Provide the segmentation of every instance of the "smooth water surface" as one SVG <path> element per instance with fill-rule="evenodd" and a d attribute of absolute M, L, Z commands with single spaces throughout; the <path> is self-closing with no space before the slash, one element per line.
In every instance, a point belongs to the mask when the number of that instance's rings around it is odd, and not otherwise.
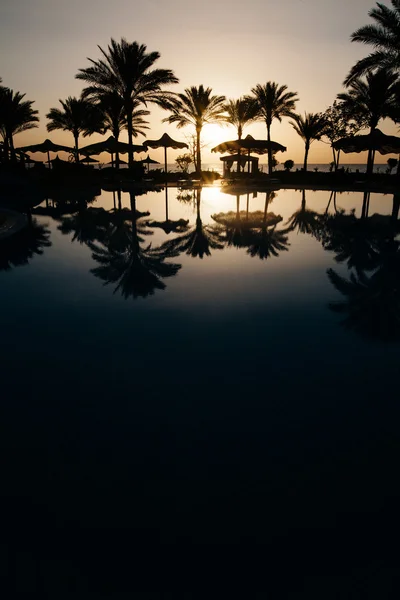
<path fill-rule="evenodd" d="M 271 193 L 227 193 L 215 186 L 197 190 L 168 189 L 167 205 L 165 190 L 139 195 L 104 191 L 89 202 L 57 202 L 50 198 L 34 211 L 29 235 L 0 251 L 2 366 L 1 437 L 6 464 L 3 476 L 3 514 L 7 515 L 8 538 L 22 573 L 22 591 L 55 589 L 88 590 L 128 590 L 133 571 L 152 572 L 151 564 L 166 565 L 177 548 L 247 547 L 260 558 L 261 549 L 273 577 L 290 567 L 305 577 L 346 577 L 391 561 L 390 533 L 399 497 L 398 468 L 400 297 L 400 269 L 396 197 L 371 194 L 367 215 L 363 194 L 281 190 Z M 274 226 L 264 217 L 271 212 L 283 218 Z"/>

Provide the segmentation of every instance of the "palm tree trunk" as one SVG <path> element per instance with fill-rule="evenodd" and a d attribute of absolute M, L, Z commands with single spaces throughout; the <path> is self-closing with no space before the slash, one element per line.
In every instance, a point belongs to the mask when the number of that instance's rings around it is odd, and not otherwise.
<path fill-rule="evenodd" d="M 197 172 L 200 177 L 201 177 L 201 149 L 200 140 L 201 128 L 197 127 L 196 128 L 196 143 L 197 163 Z"/>
<path fill-rule="evenodd" d="M 374 156 L 375 152 L 371 147 L 368 152 L 366 176 L 368 178 L 370 177 L 373 171 L 374 161 Z M 372 135 L 374 131 L 375 127 L 371 127 L 370 131 L 370 135 Z"/>
<path fill-rule="evenodd" d="M 271 175 L 273 171 L 272 162 L 272 151 L 270 146 L 268 149 L 268 174 Z M 271 124 L 267 122 L 267 139 L 269 143 L 271 141 L 270 132 L 270 128 Z"/>
<path fill-rule="evenodd" d="M 238 140 L 240 141 L 242 137 L 242 126 L 240 125 L 239 124 L 237 132 L 238 134 Z M 237 173 L 240 174 L 240 159 L 238 159 L 237 164 Z M 238 150 L 238 156 L 240 156 L 240 147 Z"/>
<path fill-rule="evenodd" d="M 307 163 L 309 150 L 310 146 L 310 142 L 307 140 L 305 143 L 305 150 L 304 163 L 303 168 L 304 172 L 307 172 Z"/>
<path fill-rule="evenodd" d="M 12 162 L 16 162 L 16 155 L 13 142 L 13 137 L 11 133 L 9 136 L 9 147 L 10 151 L 11 159 Z"/>
<path fill-rule="evenodd" d="M 3 149 L 4 157 L 4 161 L 7 162 L 9 161 L 9 140 L 7 134 L 4 139 L 4 145 Z"/>
<path fill-rule="evenodd" d="M 78 133 L 74 133 L 75 147 L 75 161 L 78 165 L 79 161 L 79 145 L 78 143 L 79 135 Z"/>
<path fill-rule="evenodd" d="M 129 169 L 133 169 L 133 151 L 132 147 L 133 143 L 133 136 L 132 111 L 133 113 L 132 102 L 130 98 L 129 98 L 128 102 L 125 102 L 125 109 L 127 120 L 128 143 L 129 145 L 128 159 L 128 163 Z"/>

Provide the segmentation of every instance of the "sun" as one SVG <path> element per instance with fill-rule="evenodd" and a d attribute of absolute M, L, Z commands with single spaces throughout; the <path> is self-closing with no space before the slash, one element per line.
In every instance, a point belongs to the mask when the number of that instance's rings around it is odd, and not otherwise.
<path fill-rule="evenodd" d="M 217 124 L 207 124 L 203 126 L 202 135 L 202 146 L 211 152 L 212 147 L 213 148 L 219 144 L 229 139 L 236 139 L 232 135 L 232 129 L 233 128 Z"/>

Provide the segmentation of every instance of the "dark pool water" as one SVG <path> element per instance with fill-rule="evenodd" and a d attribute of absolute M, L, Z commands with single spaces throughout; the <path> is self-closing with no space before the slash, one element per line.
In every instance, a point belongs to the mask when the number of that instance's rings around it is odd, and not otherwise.
<path fill-rule="evenodd" d="M 278 190 L 274 198 L 264 192 L 236 195 L 211 187 L 198 192 L 168 190 L 168 223 L 164 191 L 135 196 L 104 191 L 90 203 L 50 199 L 33 211 L 31 229 L 14 243 L 0 247 L 1 406 L 3 567 L 25 597 L 124 597 L 122 593 L 176 592 L 178 580 L 190 598 L 214 577 L 232 584 L 238 576 L 249 591 L 256 580 L 259 597 L 278 588 L 284 597 L 298 598 L 312 590 L 324 598 L 385 598 L 397 566 L 397 534 L 399 447 L 400 269 L 396 198 L 372 193 L 366 215 L 363 194 Z M 266 209 L 283 219 L 268 228 L 264 218 Z"/>

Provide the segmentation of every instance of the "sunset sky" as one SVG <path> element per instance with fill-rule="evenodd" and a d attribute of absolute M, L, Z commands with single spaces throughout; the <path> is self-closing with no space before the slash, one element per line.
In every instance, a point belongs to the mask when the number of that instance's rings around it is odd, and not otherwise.
<path fill-rule="evenodd" d="M 16 136 L 16 146 L 40 142 L 47 137 L 62 144 L 73 145 L 72 134 L 63 131 L 47 133 L 45 116 L 51 107 L 59 106 L 58 99 L 80 94 L 84 83 L 75 79 L 78 69 L 88 66 L 87 57 L 99 58 L 98 46 L 106 47 L 111 37 L 146 44 L 149 51 L 160 51 L 161 57 L 156 66 L 172 69 L 181 82 L 170 88 L 179 93 L 189 86 L 203 84 L 212 88 L 215 93 L 234 98 L 250 93 L 252 87 L 270 80 L 285 84 L 299 95 L 298 112 L 317 112 L 325 110 L 342 90 L 342 82 L 352 65 L 369 52 L 368 48 L 350 41 L 350 35 L 357 28 L 370 22 L 368 12 L 376 3 L 371 0 L 251 0 L 245 2 L 221 0 L 165 0 L 68 0 L 2 0 L 0 10 L 0 75 L 5 85 L 26 94 L 27 99 L 34 100 L 41 120 L 39 128 Z M 287 120 L 281 124 L 274 120 L 271 137 L 289 148 L 286 153 L 276 155 L 280 162 L 290 158 L 299 163 L 303 160 L 304 145 Z M 204 129 L 204 142 L 210 144 L 204 149 L 203 162 L 218 160 L 218 155 L 210 154 L 209 149 L 221 141 L 236 138 L 235 128 L 211 126 Z M 147 138 L 157 138 L 165 131 L 182 142 L 192 132 L 188 129 L 179 130 L 160 121 L 167 115 L 157 108 L 151 108 L 151 127 Z M 329 146 L 321 142 L 313 142 L 310 153 L 309 163 L 328 162 L 332 160 Z M 265 125 L 258 123 L 245 129 L 244 133 L 265 139 Z M 398 128 L 389 122 L 379 125 L 384 132 L 395 134 Z M 347 162 L 364 162 L 363 155 L 348 155 Z M 82 145 L 101 140 L 99 135 L 81 141 Z M 162 160 L 161 151 L 151 151 L 151 157 Z M 172 151 L 168 160 L 173 161 L 177 152 Z M 377 162 L 386 162 L 387 157 L 379 157 Z M 384 0 L 383 4 L 390 5 L 389 0 Z"/>

